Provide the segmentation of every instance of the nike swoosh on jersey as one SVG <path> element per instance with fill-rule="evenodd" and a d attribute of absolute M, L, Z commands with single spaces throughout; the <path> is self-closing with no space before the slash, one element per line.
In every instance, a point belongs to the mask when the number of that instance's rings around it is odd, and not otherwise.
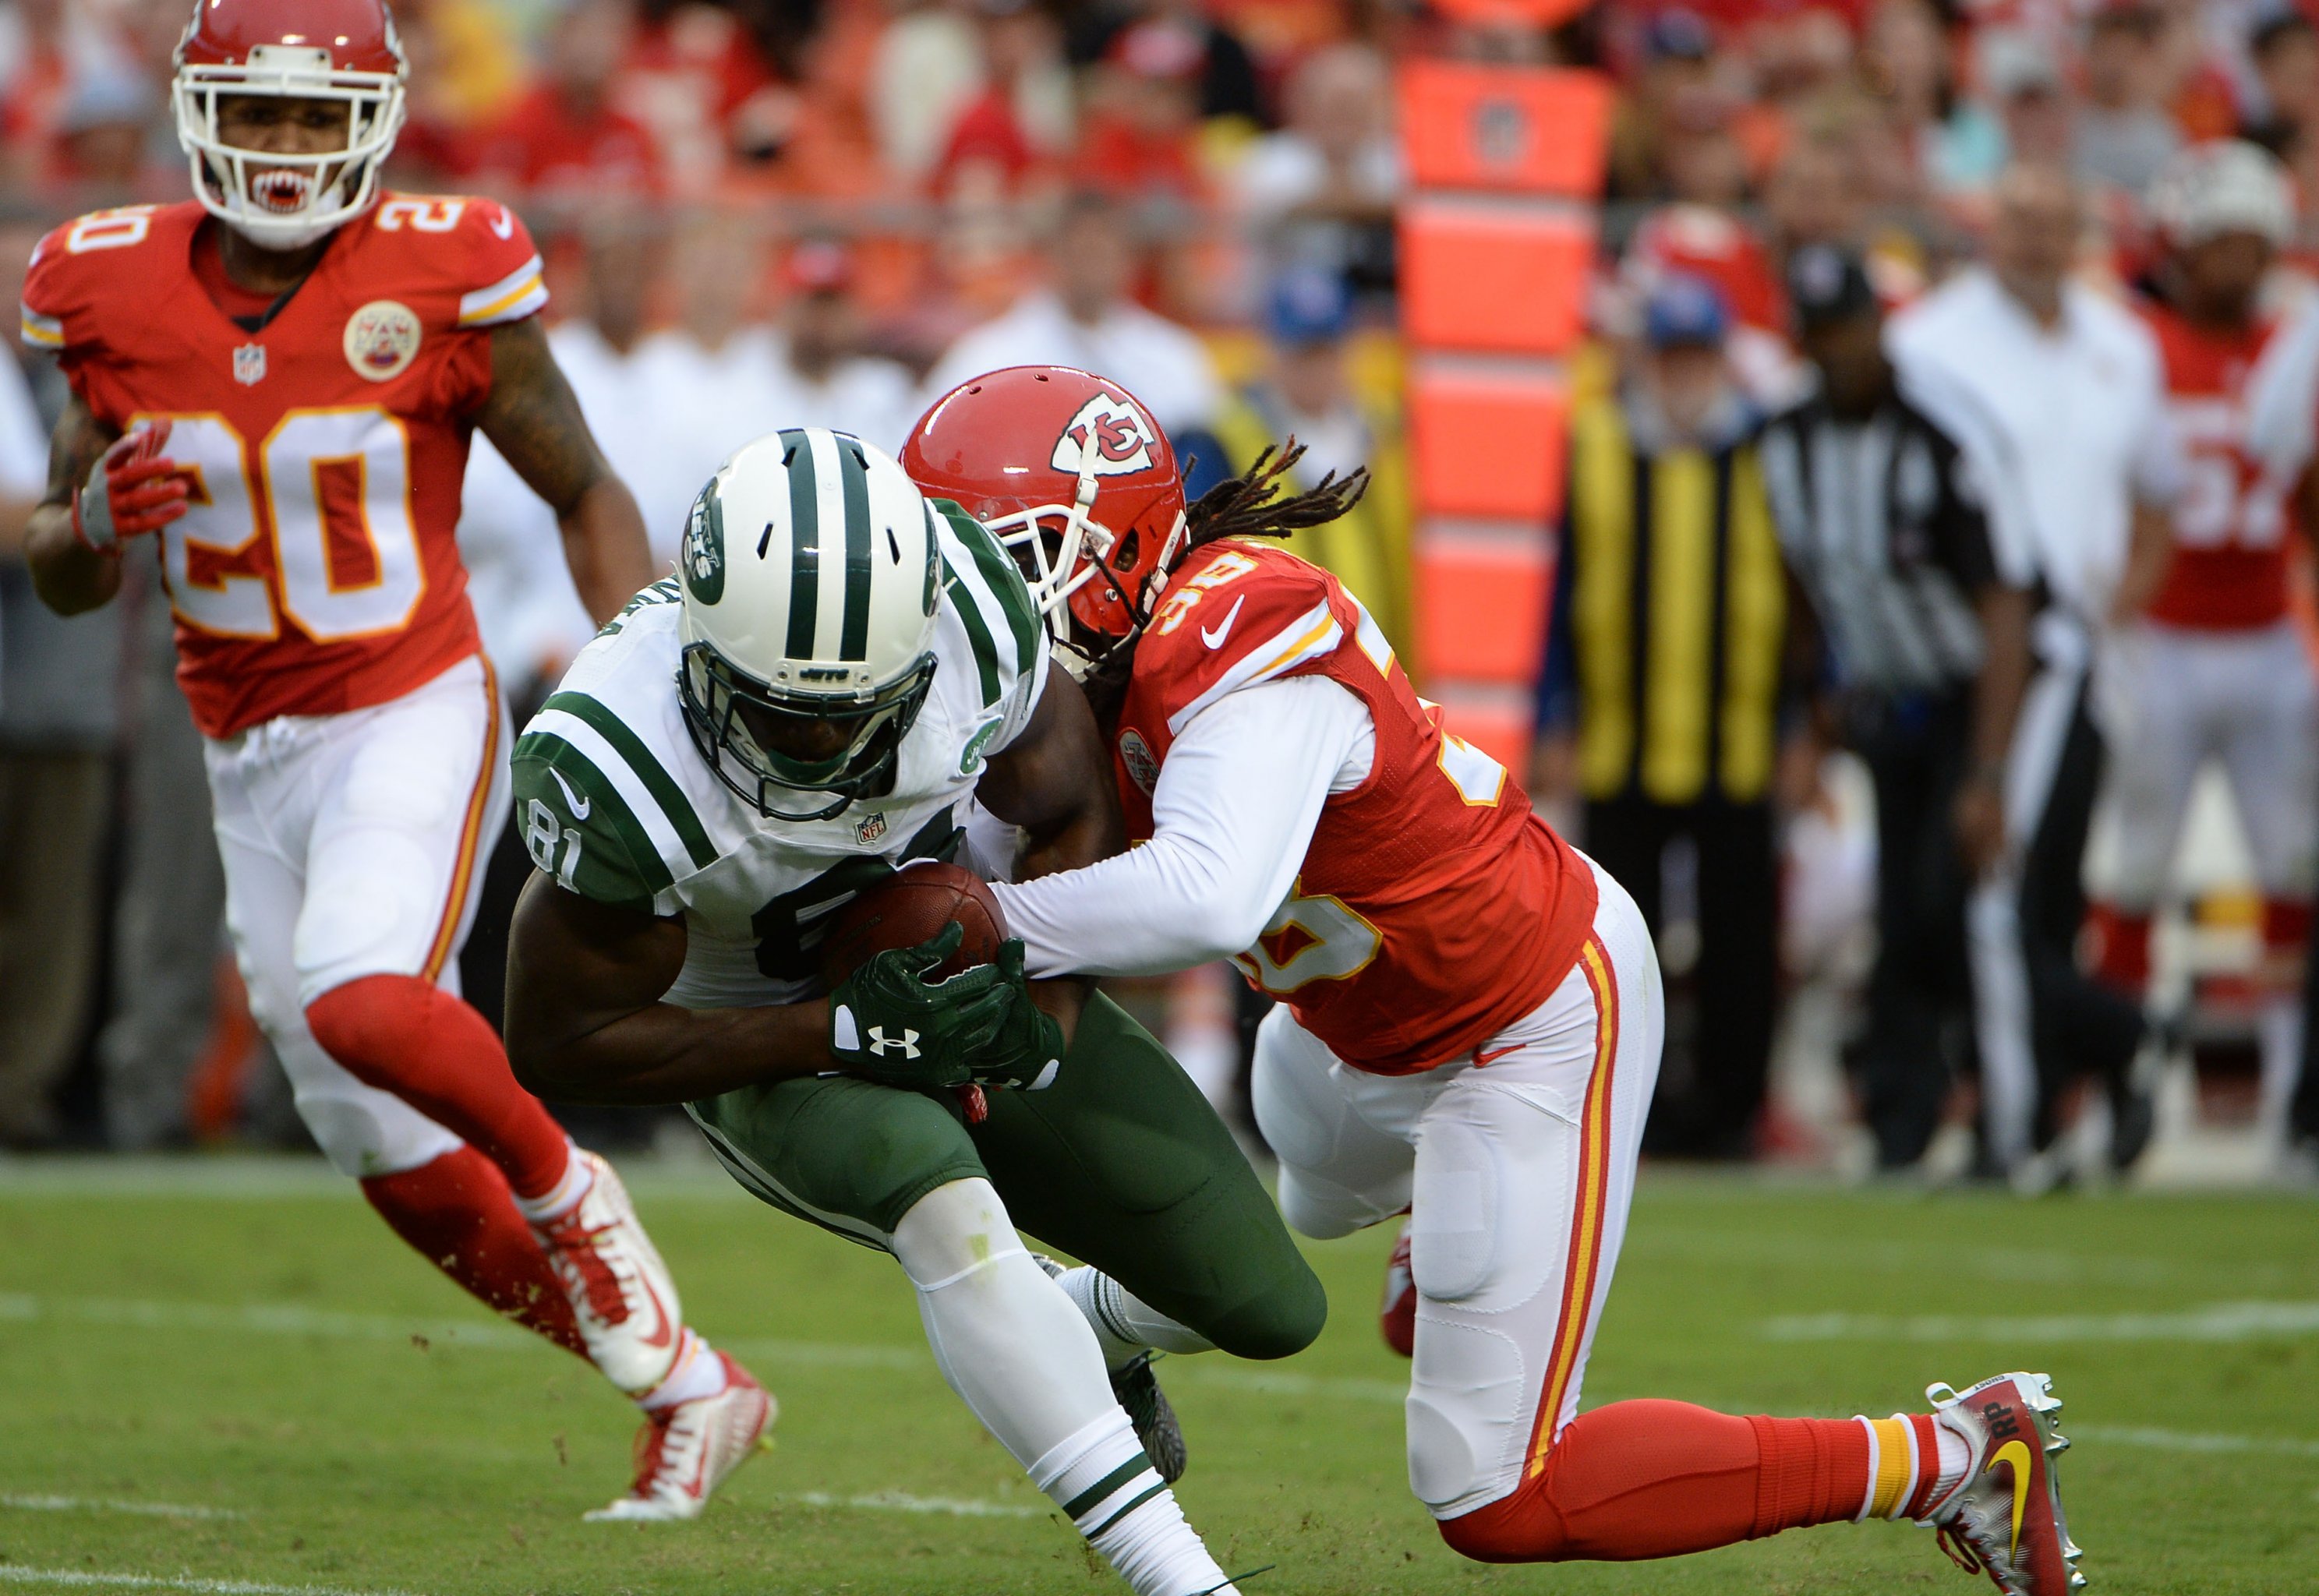
<path fill-rule="evenodd" d="M 1512 1052 L 1519 1050 L 1523 1044 L 1513 1044 L 1488 1050 L 1476 1049 L 1473 1056 L 1475 1068 L 1484 1067 Z"/>
<path fill-rule="evenodd" d="M 2017 1563 L 2018 1548 L 2027 1492 L 2031 1484 L 2031 1453 L 2026 1441 L 2016 1438 L 1999 1447 L 1984 1469 L 1984 1474 L 1993 1473 L 2001 1464 L 2011 1467 L 2011 1536 L 2008 1564 Z"/>
<path fill-rule="evenodd" d="M 569 809 L 574 819 L 584 822 L 589 818 L 592 802 L 578 794 L 560 771 L 550 766 L 550 772 L 564 794 Z"/>
<path fill-rule="evenodd" d="M 513 216 L 502 206 L 488 223 L 492 232 L 502 240 L 511 239 L 513 230 Z"/>
<path fill-rule="evenodd" d="M 1227 637 L 1245 600 L 1245 593 L 1236 597 L 1233 606 L 1218 627 L 1214 629 L 1202 628 L 1201 636 L 1207 647 L 1213 650 L 1219 648 Z"/>

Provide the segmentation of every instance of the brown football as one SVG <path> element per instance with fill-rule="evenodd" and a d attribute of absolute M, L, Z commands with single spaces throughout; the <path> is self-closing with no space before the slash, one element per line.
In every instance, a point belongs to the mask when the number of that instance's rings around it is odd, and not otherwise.
<path fill-rule="evenodd" d="M 935 936 L 954 919 L 965 933 L 960 950 L 934 973 L 943 978 L 994 959 L 1006 935 L 1002 908 L 984 880 L 961 866 L 927 860 L 908 865 L 889 879 L 862 891 L 838 914 L 824 946 L 822 966 L 825 981 L 833 987 L 878 951 L 919 945 Z"/>

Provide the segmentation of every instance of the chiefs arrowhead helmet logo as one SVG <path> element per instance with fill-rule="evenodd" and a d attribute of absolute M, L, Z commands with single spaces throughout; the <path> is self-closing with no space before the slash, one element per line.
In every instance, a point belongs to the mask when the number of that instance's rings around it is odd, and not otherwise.
<path fill-rule="evenodd" d="M 1156 428 L 1134 403 L 1105 392 L 1092 396 L 1074 415 L 1056 442 L 1050 464 L 1058 471 L 1077 476 L 1085 469 L 1096 476 L 1128 475 L 1152 468 L 1156 460 Z"/>

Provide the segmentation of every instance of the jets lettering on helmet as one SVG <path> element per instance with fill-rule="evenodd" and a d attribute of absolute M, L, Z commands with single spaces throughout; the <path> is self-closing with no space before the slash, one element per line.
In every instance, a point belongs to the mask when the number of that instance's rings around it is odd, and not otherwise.
<path fill-rule="evenodd" d="M 1154 427 L 1133 403 L 1109 393 L 1096 393 L 1076 412 L 1057 441 L 1050 464 L 1056 470 L 1077 474 L 1085 472 L 1099 477 L 1131 474 L 1150 469 L 1155 463 Z"/>
<path fill-rule="evenodd" d="M 725 527 L 717 479 L 712 476 L 696 499 L 688 525 L 682 563 L 685 578 L 694 598 L 703 604 L 716 604 L 721 600 L 725 584 Z"/>

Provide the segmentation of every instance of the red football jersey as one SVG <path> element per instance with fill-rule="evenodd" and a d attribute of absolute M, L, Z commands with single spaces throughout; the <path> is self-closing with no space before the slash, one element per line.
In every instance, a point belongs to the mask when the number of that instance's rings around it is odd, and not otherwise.
<path fill-rule="evenodd" d="M 491 389 L 490 328 L 536 313 L 546 301 L 539 257 L 519 220 L 490 199 L 392 195 L 336 232 L 317 267 L 257 332 L 248 332 L 220 309 L 195 277 L 193 250 L 212 248 L 199 203 L 133 207 L 88 214 L 47 235 L 32 256 L 22 313 L 26 342 L 59 351 L 72 388 L 99 419 L 117 428 L 166 416 L 173 424 L 166 451 L 192 478 L 193 509 L 155 538 L 176 624 L 180 678 L 202 731 L 220 738 L 278 715 L 337 713 L 385 702 L 416 687 L 480 647 L 455 537 L 473 419 Z"/>
<path fill-rule="evenodd" d="M 2237 335 L 2219 335 L 2191 324 L 2162 307 L 2148 306 L 2143 312 L 2160 345 L 2166 370 L 2170 416 L 2180 437 L 2188 471 L 2186 486 L 2173 513 L 2175 548 L 2164 580 L 2148 611 L 2152 619 L 2189 629 L 2233 630 L 2269 627 L 2287 613 L 2287 551 L 2292 483 L 2268 471 L 2247 449 L 2247 378 L 2273 340 L 2276 325 L 2267 321 Z"/>
<path fill-rule="evenodd" d="M 1254 947 L 1236 959 L 1251 982 L 1289 1005 L 1298 1020 L 1349 1065 L 1381 1075 L 1421 1072 L 1460 1057 L 1542 1003 L 1575 964 L 1593 922 L 1598 892 L 1587 863 L 1531 812 L 1526 794 L 1499 763 L 1443 730 L 1440 709 L 1420 699 L 1378 627 L 1333 576 L 1271 545 L 1226 540 L 1198 552 L 1170 577 L 1139 645 L 1116 741 L 1120 784 L 1132 835 L 1151 835 L 1150 793 L 1175 735 L 1198 709 L 1231 690 L 1284 677 L 1322 675 L 1356 693 L 1368 708 L 1376 731 L 1375 765 L 1361 787 L 1327 799 L 1295 888 Z"/>

